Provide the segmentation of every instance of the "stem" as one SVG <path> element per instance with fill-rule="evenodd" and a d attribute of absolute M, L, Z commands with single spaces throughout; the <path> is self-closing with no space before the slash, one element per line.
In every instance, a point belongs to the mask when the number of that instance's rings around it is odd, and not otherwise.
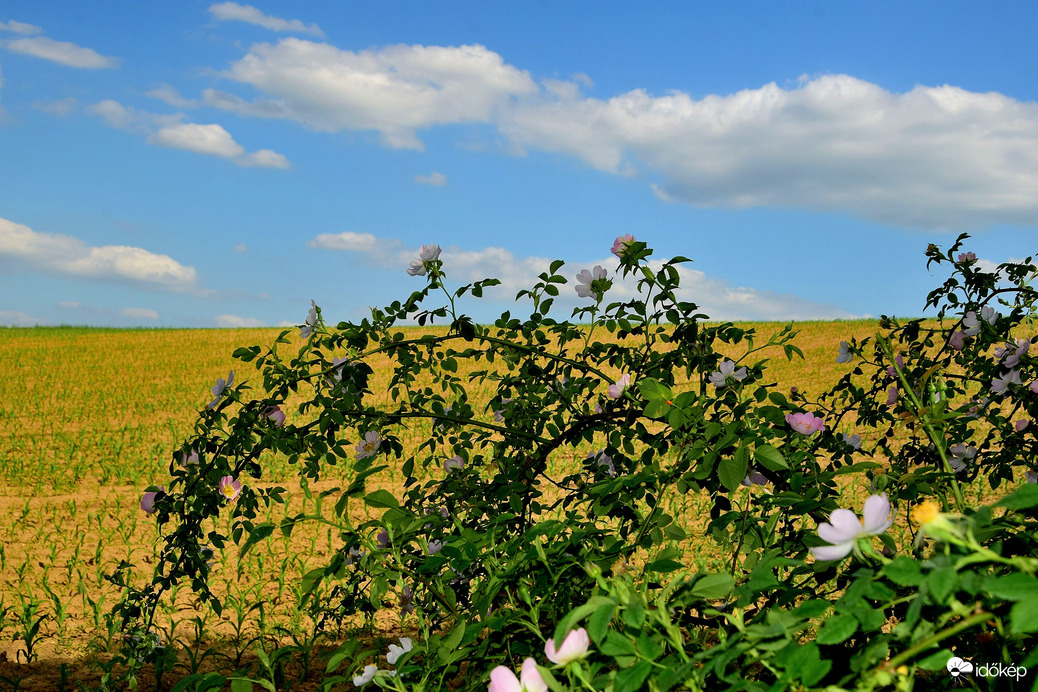
<path fill-rule="evenodd" d="M 896 668 L 913 657 L 918 653 L 963 630 L 992 618 L 990 613 L 983 611 L 971 616 L 940 632 L 936 633 L 921 641 L 887 662 L 879 665 L 874 673 L 881 669 Z"/>

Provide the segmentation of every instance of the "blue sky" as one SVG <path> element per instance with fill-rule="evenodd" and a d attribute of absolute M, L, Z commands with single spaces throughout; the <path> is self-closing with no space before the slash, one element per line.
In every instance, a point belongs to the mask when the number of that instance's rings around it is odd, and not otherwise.
<path fill-rule="evenodd" d="M 945 277 L 925 271 L 926 243 L 948 244 L 963 230 L 974 235 L 967 247 L 990 264 L 1031 255 L 1038 222 L 1037 6 L 1027 2 L 807 3 L 688 3 L 450 2 L 167 3 L 7 0 L 0 9 L 0 324 L 217 327 L 301 324 L 314 298 L 329 321 L 354 320 L 422 285 L 405 271 L 421 244 L 438 243 L 452 285 L 495 275 L 504 287 L 460 309 L 485 321 L 514 306 L 512 299 L 557 257 L 571 276 L 598 263 L 613 270 L 609 248 L 615 236 L 630 232 L 664 257 L 686 254 L 685 294 L 714 318 L 796 320 L 921 313 L 926 293 Z M 582 302 L 568 286 L 558 304 L 560 318 Z"/>

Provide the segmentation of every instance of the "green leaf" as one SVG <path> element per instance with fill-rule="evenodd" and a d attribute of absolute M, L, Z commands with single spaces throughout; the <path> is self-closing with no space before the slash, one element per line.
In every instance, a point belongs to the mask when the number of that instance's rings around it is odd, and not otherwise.
<path fill-rule="evenodd" d="M 1033 576 L 1022 573 L 1014 573 L 996 578 L 988 578 L 984 583 L 984 590 L 994 596 L 1013 601 L 1022 600 L 1038 592 L 1038 581 Z"/>
<path fill-rule="evenodd" d="M 399 508 L 399 501 L 390 493 L 387 490 L 381 489 L 371 493 L 364 497 L 365 504 L 375 507 L 392 508 Z"/>
<path fill-rule="evenodd" d="M 464 620 L 460 620 L 459 622 L 441 644 L 440 651 L 452 652 L 458 645 L 461 641 L 466 629 L 466 624 Z"/>
<path fill-rule="evenodd" d="M 831 605 L 828 601 L 817 599 L 813 599 L 801 603 L 793 612 L 796 616 L 809 619 L 819 617 L 829 610 Z"/>
<path fill-rule="evenodd" d="M 663 650 L 659 643 L 648 633 L 642 632 L 639 636 L 637 642 L 637 649 L 643 657 L 650 660 L 654 660 L 659 657 Z"/>
<path fill-rule="evenodd" d="M 652 378 L 647 378 L 640 380 L 637 384 L 638 388 L 643 397 L 648 400 L 659 399 L 665 399 L 672 400 L 674 396 L 672 390 L 658 381 Z"/>
<path fill-rule="evenodd" d="M 635 644 L 629 639 L 612 630 L 607 633 L 605 642 L 601 646 L 601 652 L 606 655 L 615 657 L 620 656 L 633 656 L 636 652 Z"/>
<path fill-rule="evenodd" d="M 641 688 L 645 680 L 652 669 L 652 664 L 647 661 L 642 661 L 631 668 L 618 672 L 614 680 L 614 690 L 617 692 L 635 692 Z"/>
<path fill-rule="evenodd" d="M 939 603 L 944 603 L 948 596 L 951 592 L 957 580 L 957 574 L 953 568 L 949 567 L 942 567 L 932 571 L 927 578 L 927 583 L 932 594 Z"/>
<path fill-rule="evenodd" d="M 247 539 L 240 549 L 239 560 L 258 542 L 265 539 L 271 535 L 275 528 L 275 524 L 271 522 L 267 522 L 254 526 Z"/>
<path fill-rule="evenodd" d="M 645 566 L 644 571 L 649 572 L 669 573 L 681 569 L 684 565 L 674 560 L 667 558 L 652 561 Z"/>
<path fill-rule="evenodd" d="M 692 589 L 692 594 L 700 598 L 709 599 L 716 599 L 721 598 L 729 594 L 734 586 L 734 580 L 731 575 L 724 573 L 706 575 L 696 581 Z"/>
<path fill-rule="evenodd" d="M 600 606 L 595 610 L 588 623 L 588 631 L 591 638 L 596 644 L 600 644 L 606 636 L 614 612 L 616 607 L 616 603 L 608 603 Z"/>
<path fill-rule="evenodd" d="M 1038 631 L 1038 594 L 1034 594 L 1026 598 L 1019 601 L 1014 605 L 1010 612 L 1011 630 L 1015 633 L 1026 633 Z"/>
<path fill-rule="evenodd" d="M 924 577 L 919 562 L 902 554 L 882 568 L 885 575 L 898 585 L 905 586 L 916 586 L 922 583 Z"/>
<path fill-rule="evenodd" d="M 1003 498 L 995 504 L 995 507 L 1003 507 L 1012 510 L 1028 509 L 1033 507 L 1038 506 L 1038 485 L 1032 484 L 1026 484 L 1011 494 Z"/>
<path fill-rule="evenodd" d="M 757 463 L 770 470 L 776 471 L 788 469 L 788 464 L 779 450 L 770 445 L 764 444 L 756 447 L 754 451 L 754 458 Z"/>
<path fill-rule="evenodd" d="M 850 615 L 836 615 L 824 621 L 823 625 L 818 631 L 816 638 L 817 643 L 825 645 L 841 643 L 853 635 L 858 627 L 858 623 L 857 619 Z"/>
<path fill-rule="evenodd" d="M 922 670 L 933 671 L 939 671 L 946 670 L 947 662 L 955 655 L 947 649 L 942 649 L 918 661 L 916 665 Z"/>
<path fill-rule="evenodd" d="M 740 445 L 733 456 L 722 459 L 718 465 L 718 476 L 722 484 L 731 492 L 733 492 L 740 487 L 741 483 L 745 478 L 749 469 L 748 458 L 748 452 L 745 445 Z"/>
<path fill-rule="evenodd" d="M 232 678 L 230 688 L 231 692 L 251 692 L 253 688 L 253 684 L 250 680 L 242 678 Z"/>

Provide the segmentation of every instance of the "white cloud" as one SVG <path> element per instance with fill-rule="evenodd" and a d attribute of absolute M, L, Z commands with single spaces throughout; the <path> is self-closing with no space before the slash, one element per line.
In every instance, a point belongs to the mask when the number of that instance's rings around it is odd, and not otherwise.
<path fill-rule="evenodd" d="M 828 304 L 806 300 L 794 295 L 732 285 L 723 280 L 710 278 L 700 271 L 677 265 L 682 285 L 678 292 L 679 299 L 696 303 L 714 320 L 783 320 L 850 319 L 859 317 Z M 478 250 L 467 250 L 448 246 L 441 253 L 445 271 L 453 282 L 467 283 L 496 277 L 502 284 L 486 289 L 484 294 L 488 300 L 511 304 L 519 290 L 529 289 L 539 281 L 539 274 L 548 271 L 552 260 L 538 256 L 517 257 L 510 250 L 499 247 L 488 247 Z M 417 252 L 405 248 L 399 240 L 379 238 L 371 234 L 346 232 L 339 234 L 323 234 L 308 243 L 309 247 L 357 252 L 377 264 L 403 273 Z M 614 277 L 615 257 L 567 264 L 558 271 L 570 282 L 559 286 L 560 294 L 555 300 L 556 315 L 569 313 L 574 307 L 590 305 L 589 301 L 578 297 L 574 289 L 576 273 L 599 264 L 608 269 L 610 277 Z M 636 295 L 637 276 L 616 281 L 606 296 L 606 302 L 627 300 Z M 660 260 L 648 263 L 657 272 L 664 262 Z"/>
<path fill-rule="evenodd" d="M 215 325 L 221 328 L 239 328 L 262 327 L 267 325 L 263 320 L 252 318 L 242 317 L 230 314 L 217 315 L 213 318 Z"/>
<path fill-rule="evenodd" d="M 378 130 L 385 145 L 395 148 L 420 149 L 424 148 L 415 131 L 438 124 L 491 122 L 497 110 L 506 105 L 514 96 L 535 94 L 538 88 L 527 73 L 504 63 L 500 55 L 479 45 L 452 47 L 396 45 L 357 53 L 321 43 L 289 38 L 274 44 L 255 44 L 244 58 L 232 64 L 225 76 L 251 86 L 271 96 L 250 102 L 231 94 L 209 90 L 202 95 L 206 104 L 248 116 L 290 118 L 319 131 Z"/>
<path fill-rule="evenodd" d="M 973 93 L 952 86 L 918 87 L 905 94 L 893 94 L 876 85 L 841 74 L 808 79 L 788 90 L 773 84 L 724 96 L 711 95 L 698 100 L 677 91 L 656 98 L 639 89 L 607 100 L 556 97 L 526 100 L 507 113 L 500 129 L 518 146 L 573 154 L 597 169 L 624 174 L 638 164 L 662 180 L 652 188 L 661 199 L 703 207 L 796 207 L 846 213 L 876 221 L 933 228 L 962 228 L 995 222 L 1028 224 L 1038 222 L 1038 104 L 1017 101 L 997 93 Z"/>
<path fill-rule="evenodd" d="M 5 22 L 0 22 L 0 31 L 5 31 L 27 36 L 37 34 L 42 32 L 42 28 L 34 25 L 13 20 Z"/>
<path fill-rule="evenodd" d="M 247 5 L 242 5 L 232 2 L 222 2 L 208 7 L 210 14 L 216 19 L 222 21 L 240 21 L 256 25 L 277 32 L 303 33 L 323 37 L 325 33 L 315 24 L 306 25 L 299 19 L 287 20 L 270 16 L 265 14 L 255 7 Z"/>
<path fill-rule="evenodd" d="M 40 318 L 33 317 L 23 312 L 15 311 L 0 310 L 0 325 L 22 327 L 29 327 L 48 323 Z"/>
<path fill-rule="evenodd" d="M 233 159 L 244 154 L 244 148 L 240 146 L 222 126 L 215 124 L 201 125 L 193 123 L 186 123 L 170 127 L 162 128 L 148 138 L 148 143 L 153 144 L 192 151 L 199 153 Z"/>
<path fill-rule="evenodd" d="M 30 267 L 55 273 L 104 280 L 121 280 L 174 291 L 195 291 L 196 273 L 194 268 L 180 264 L 168 256 L 153 253 L 138 247 L 124 246 L 90 246 L 71 236 L 33 231 L 29 227 L 0 218 L 0 256 L 11 257 Z"/>
<path fill-rule="evenodd" d="M 196 108 L 200 105 L 200 101 L 184 98 L 173 86 L 166 84 L 160 84 L 159 86 L 146 93 L 147 96 L 158 99 L 176 108 L 186 108 L 184 109 Z"/>
<path fill-rule="evenodd" d="M 362 253 L 381 266 L 390 267 L 398 266 L 402 262 L 405 267 L 408 263 L 412 252 L 403 248 L 403 244 L 397 239 L 381 239 L 369 233 L 359 233 L 346 231 L 338 234 L 320 234 L 306 244 L 309 248 L 324 249 Z"/>
<path fill-rule="evenodd" d="M 249 153 L 219 124 L 182 123 L 184 115 L 180 113 L 165 115 L 151 113 L 124 106 L 113 100 L 106 100 L 88 107 L 87 111 L 105 118 L 110 126 L 148 136 L 147 143 L 155 145 L 180 149 L 223 158 L 245 167 L 291 168 L 291 164 L 285 156 L 266 148 Z"/>
<path fill-rule="evenodd" d="M 81 303 L 77 301 L 62 301 L 58 304 L 60 308 L 71 309 L 76 309 L 81 307 Z"/>
<path fill-rule="evenodd" d="M 438 172 L 433 172 L 428 175 L 417 175 L 413 178 L 417 183 L 435 187 L 441 187 L 447 185 L 447 177 L 445 174 Z"/>
<path fill-rule="evenodd" d="M 37 101 L 32 104 L 34 108 L 43 112 L 59 117 L 65 117 L 73 113 L 79 108 L 80 103 L 75 97 L 67 97 L 62 99 L 47 101 Z"/>
<path fill-rule="evenodd" d="M 13 52 L 44 59 L 70 67 L 84 69 L 97 69 L 116 68 L 119 61 L 115 58 L 103 56 L 91 49 L 82 47 L 72 43 L 58 41 L 45 37 L 34 37 L 17 39 L 6 43 L 6 48 Z"/>
<path fill-rule="evenodd" d="M 137 308 L 124 308 L 118 311 L 121 316 L 137 319 L 155 320 L 159 318 L 159 313 L 153 309 Z"/>

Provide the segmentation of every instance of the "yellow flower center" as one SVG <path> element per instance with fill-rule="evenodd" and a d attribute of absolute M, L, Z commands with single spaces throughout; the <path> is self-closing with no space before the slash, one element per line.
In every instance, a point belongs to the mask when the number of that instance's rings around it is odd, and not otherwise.
<path fill-rule="evenodd" d="M 225 484 L 222 489 L 222 493 L 228 498 L 232 498 L 235 493 L 235 488 L 230 484 Z"/>
<path fill-rule="evenodd" d="M 923 526 L 937 519 L 941 514 L 939 504 L 931 500 L 926 500 L 915 507 L 911 512 L 911 518 L 913 522 L 919 526 Z"/>

